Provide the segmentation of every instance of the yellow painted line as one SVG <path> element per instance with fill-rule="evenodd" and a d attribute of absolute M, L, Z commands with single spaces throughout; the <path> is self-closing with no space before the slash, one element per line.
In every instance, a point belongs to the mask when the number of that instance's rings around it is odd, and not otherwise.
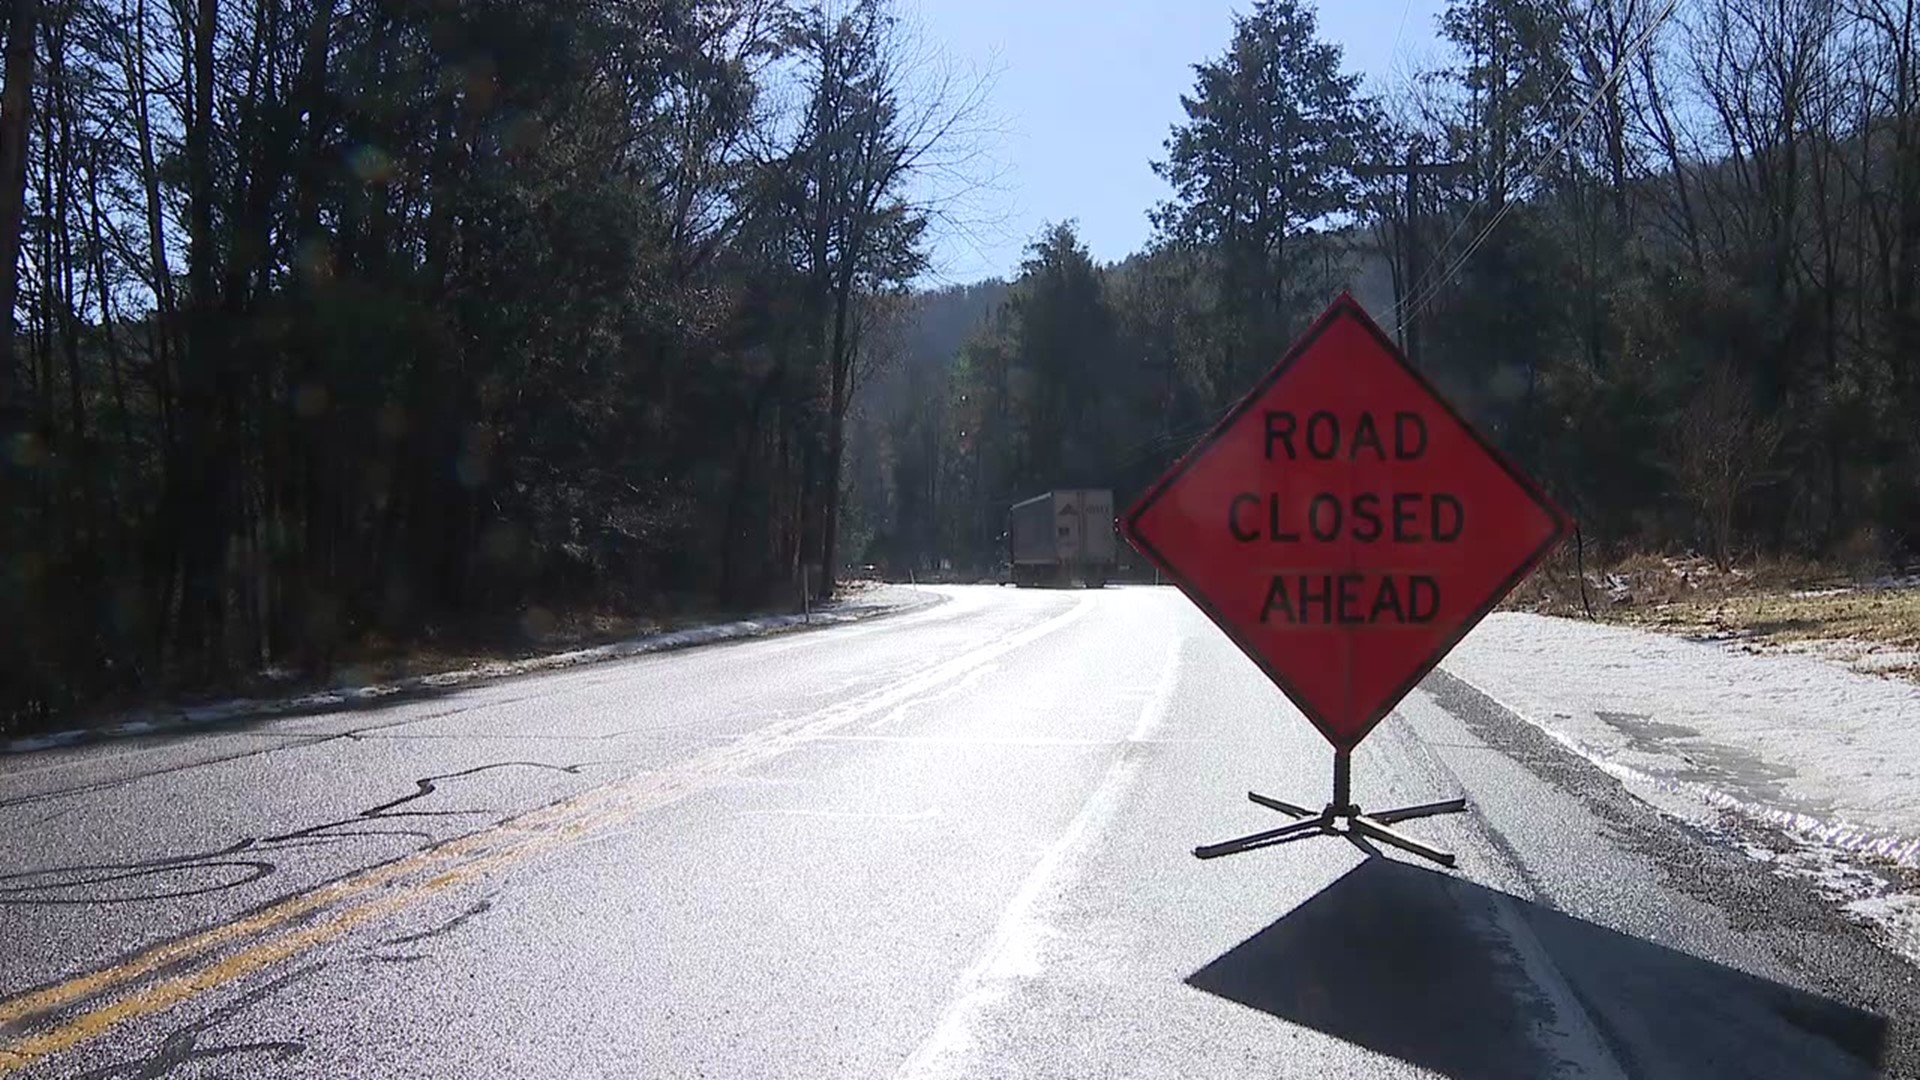
<path fill-rule="evenodd" d="M 0 1003 L 0 1024 L 30 1018 L 149 975 L 163 967 L 254 934 L 268 933 L 292 920 L 436 864 L 452 862 L 450 869 L 390 897 L 352 907 L 310 927 L 251 945 L 201 968 L 153 983 L 123 999 L 84 1012 L 49 1029 L 0 1046 L 0 1076 L 91 1039 L 126 1020 L 162 1010 L 328 940 L 417 899 L 499 865 L 578 838 L 668 804 L 795 748 L 800 744 L 946 682 L 997 656 L 1066 625 L 1090 608 L 1085 601 L 1064 614 L 904 680 L 865 700 L 774 725 L 729 745 L 714 748 L 674 767 L 631 775 L 448 842 L 287 899 L 247 917 L 156 948 L 108 968 Z M 470 850 L 504 840 L 495 850 L 469 856 Z"/>
<path fill-rule="evenodd" d="M 350 898 L 412 873 L 451 861 L 452 867 L 390 899 L 352 908 L 312 928 L 254 945 L 197 971 L 162 981 L 120 1002 L 92 1010 L 48 1031 L 0 1047 L 0 1076 L 101 1034 L 124 1020 L 164 1008 L 326 940 L 428 893 L 437 891 L 496 866 L 525 857 L 623 820 L 692 790 L 692 785 L 666 784 L 647 800 L 604 786 L 469 835 L 299 895 L 237 921 L 148 951 L 120 964 L 0 1003 L 0 1024 L 30 1017 L 142 977 L 174 962 L 260 932 L 268 932 L 304 914 Z M 512 840 L 493 851 L 467 856 L 470 850 L 505 835 Z M 610 807 L 595 808 L 614 794 L 625 795 Z M 230 975 L 220 974 L 244 959 L 246 963 Z M 256 963 L 246 958 L 270 955 Z"/>
<path fill-rule="evenodd" d="M 543 845 L 530 842 L 452 869 L 422 884 L 349 908 L 318 924 L 255 944 L 198 970 L 155 983 L 126 998 L 80 1014 L 56 1026 L 0 1048 L 0 1076 L 7 1076 L 51 1055 L 92 1040 L 121 1023 L 156 1013 L 343 935 L 358 927 L 502 864 L 531 855 Z"/>
<path fill-rule="evenodd" d="M 473 849 L 500 838 L 511 838 L 509 849 L 541 837 L 554 828 L 566 826 L 568 817 L 590 821 L 606 816 L 605 810 L 596 815 L 585 813 L 614 792 L 604 786 L 505 821 L 497 825 L 409 855 L 294 896 L 238 920 L 154 948 L 115 965 L 37 991 L 0 1001 L 0 1025 L 37 1015 L 141 977 L 173 963 L 263 931 L 268 931 L 299 917 L 442 862 L 456 861 Z"/>
<path fill-rule="evenodd" d="M 727 771 L 724 751 L 674 773 L 643 773 L 587 792 L 293 897 L 241 919 L 153 949 L 108 968 L 0 1002 L 0 1025 L 32 1017 L 144 977 L 166 966 L 253 935 L 270 932 L 288 922 L 419 871 L 431 870 L 447 862 L 453 866 L 415 889 L 437 889 L 510 858 L 520 858 L 564 840 L 575 840 L 696 791 L 701 780 Z M 12 1057 L 28 1052 L 32 1061 L 87 1040 L 120 1022 L 128 1002 L 146 1001 L 157 987 L 176 987 L 156 1009 L 190 998 L 199 975 L 190 973 L 162 982 L 115 1005 L 88 1012 L 50 1032 L 0 1046 L 0 1076 L 21 1066 L 8 1064 Z M 30 1051 L 58 1032 L 73 1040 L 44 1051 Z M 469 856 L 471 850 L 502 839 L 506 842 L 492 851 Z M 379 914 L 378 910 L 357 916 L 337 933 Z M 207 971 L 220 972 L 233 960 L 216 961 Z M 272 941 L 305 941 L 304 932 Z M 359 907 L 314 928 L 332 926 Z M 251 947 L 234 956 L 252 956 Z"/>
<path fill-rule="evenodd" d="M 417 868 L 422 864 L 443 856 L 444 848 L 434 848 L 290 898 L 247 917 L 153 949 L 115 965 L 41 990 L 0 1002 L 0 1025 L 31 1016 L 142 976 L 174 962 L 265 929 L 269 929 L 321 907 L 369 889 Z"/>

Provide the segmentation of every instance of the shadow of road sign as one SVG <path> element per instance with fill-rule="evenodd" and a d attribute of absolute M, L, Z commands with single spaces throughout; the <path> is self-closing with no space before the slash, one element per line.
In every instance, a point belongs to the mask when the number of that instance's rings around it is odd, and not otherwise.
<path fill-rule="evenodd" d="M 1628 1076 L 1743 1077 L 1848 1077 L 1877 1075 L 1888 1033 L 1883 1017 L 1605 928 L 1438 872 L 1375 857 L 1186 979 L 1197 989 L 1430 1070 L 1460 1078 L 1550 1076 L 1559 1062 L 1534 1032 L 1558 1027 L 1552 1006 L 1532 982 L 1495 915 L 1502 903 L 1531 933 Z"/>

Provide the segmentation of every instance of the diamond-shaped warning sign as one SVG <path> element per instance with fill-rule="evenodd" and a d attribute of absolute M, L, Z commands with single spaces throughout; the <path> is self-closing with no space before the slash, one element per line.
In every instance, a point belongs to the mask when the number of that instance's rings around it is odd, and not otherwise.
<path fill-rule="evenodd" d="M 1570 521 L 1531 480 L 1489 444 L 1441 398 L 1351 297 L 1343 294 L 1252 391 L 1137 501 L 1122 521 L 1124 534 L 1252 658 L 1337 749 L 1351 749 L 1569 532 Z"/>

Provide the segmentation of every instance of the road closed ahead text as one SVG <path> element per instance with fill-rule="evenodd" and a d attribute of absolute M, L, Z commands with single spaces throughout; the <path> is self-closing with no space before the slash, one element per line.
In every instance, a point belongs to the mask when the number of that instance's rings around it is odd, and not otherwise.
<path fill-rule="evenodd" d="M 1459 542 L 1466 525 L 1466 509 L 1457 494 L 1432 490 L 1348 493 L 1319 490 L 1303 500 L 1296 494 L 1270 490 L 1237 492 L 1226 507 L 1225 524 L 1235 541 L 1247 545 L 1350 542 L 1369 545 L 1453 544 Z M 1417 625 L 1431 622 L 1440 609 L 1440 583 L 1431 575 L 1348 571 L 1336 573 L 1290 573 L 1270 575 L 1261 611 L 1260 622 L 1308 625 Z M 1345 416 L 1321 409 L 1302 415 L 1289 410 L 1265 411 L 1264 459 L 1284 469 L 1293 462 L 1412 463 L 1424 457 L 1429 443 L 1426 421 L 1416 412 L 1400 411 L 1378 417 L 1369 410 Z"/>

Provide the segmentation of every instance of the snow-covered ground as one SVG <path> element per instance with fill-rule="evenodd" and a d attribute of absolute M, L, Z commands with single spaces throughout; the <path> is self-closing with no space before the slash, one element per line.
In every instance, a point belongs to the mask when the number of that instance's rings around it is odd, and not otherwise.
<path fill-rule="evenodd" d="M 1797 852 L 1753 853 L 1778 870 L 1813 877 L 1851 909 L 1887 928 L 1895 944 L 1920 961 L 1920 898 L 1902 895 L 1871 869 L 1877 859 L 1920 870 L 1920 685 L 1850 670 L 1845 659 L 1814 654 L 1754 654 L 1735 641 L 1700 641 L 1590 622 L 1518 613 L 1495 613 L 1466 638 L 1442 666 L 1543 729 L 1666 810 L 1705 821 L 1725 810 L 1773 825 L 1801 841 Z"/>
<path fill-rule="evenodd" d="M 238 698 L 186 706 L 149 709 L 124 714 L 104 724 L 0 742 L 0 754 L 22 753 L 104 739 L 184 730 L 234 721 L 316 711 L 359 704 L 422 690 L 440 690 L 484 680 L 558 669 L 813 626 L 825 626 L 861 620 L 939 601 L 941 596 L 913 587 L 882 585 L 857 589 L 806 614 L 771 614 L 644 635 L 608 644 L 511 660 L 489 661 L 387 683 L 339 686 L 283 699 Z"/>

